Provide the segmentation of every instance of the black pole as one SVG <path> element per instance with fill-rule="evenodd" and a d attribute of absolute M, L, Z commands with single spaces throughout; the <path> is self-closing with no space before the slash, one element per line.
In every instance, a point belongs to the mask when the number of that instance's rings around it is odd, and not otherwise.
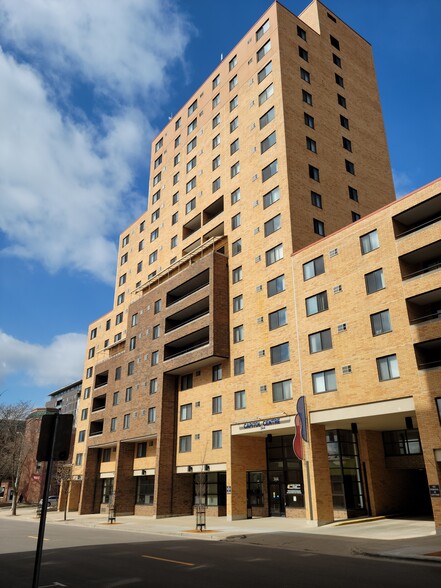
<path fill-rule="evenodd" d="M 59 416 L 59 413 L 54 413 L 54 422 L 52 431 L 51 448 L 47 463 L 45 484 L 43 494 L 43 501 L 40 519 L 38 538 L 36 552 L 32 588 L 38 588 L 40 572 L 42 553 L 48 502 L 53 459 L 56 435 Z"/>

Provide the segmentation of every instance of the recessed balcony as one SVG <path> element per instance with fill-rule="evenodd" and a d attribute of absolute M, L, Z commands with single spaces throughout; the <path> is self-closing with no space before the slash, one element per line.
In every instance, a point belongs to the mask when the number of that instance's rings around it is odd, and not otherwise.
<path fill-rule="evenodd" d="M 431 340 L 422 342 L 414 345 L 416 358 L 419 370 L 424 370 L 441 367 L 441 338 Z"/>
<path fill-rule="evenodd" d="M 408 253 L 399 257 L 400 268 L 403 281 L 404 280 L 414 278 L 441 268 L 441 240 L 439 240 L 426 246 Z"/>
<path fill-rule="evenodd" d="M 180 301 L 201 289 L 209 285 L 209 269 L 207 269 L 169 291 L 166 298 L 166 306 L 168 307 Z"/>
<path fill-rule="evenodd" d="M 179 328 L 209 314 L 209 296 L 199 301 L 166 318 L 165 323 L 165 334 Z"/>
<path fill-rule="evenodd" d="M 430 225 L 441 221 L 441 193 L 393 217 L 393 225 L 396 239 L 425 228 Z"/>
<path fill-rule="evenodd" d="M 104 419 L 100 419 L 102 420 L 92 421 L 90 424 L 90 428 L 89 435 L 90 437 L 100 435 L 103 433 L 104 425 Z"/>
<path fill-rule="evenodd" d="M 209 327 L 204 327 L 204 328 L 194 332 L 174 341 L 170 342 L 164 346 L 164 359 L 165 361 L 191 352 L 209 344 Z"/>
<path fill-rule="evenodd" d="M 441 319 L 441 288 L 438 288 L 407 299 L 406 302 L 410 325 L 416 325 L 430 321 Z"/>

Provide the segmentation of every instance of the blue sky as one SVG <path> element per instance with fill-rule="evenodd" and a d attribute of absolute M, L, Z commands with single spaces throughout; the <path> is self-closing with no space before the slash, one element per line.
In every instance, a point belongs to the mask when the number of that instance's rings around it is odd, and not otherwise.
<path fill-rule="evenodd" d="M 0 0 L 0 8 L 0 308 L 0 403 L 27 400 L 42 406 L 48 393 L 81 378 L 88 324 L 111 309 L 118 234 L 146 208 L 150 141 L 219 63 L 221 54 L 227 54 L 272 2 L 265 0 L 212 0 L 120 0 L 110 3 L 106 0 Z M 441 6 L 440 0 L 372 0 L 365 2 L 350 0 L 329 0 L 326 5 L 372 44 L 397 195 L 402 195 L 439 177 L 441 122 L 441 37 L 439 33 Z M 281 2 L 296 15 L 308 4 L 298 0 Z"/>

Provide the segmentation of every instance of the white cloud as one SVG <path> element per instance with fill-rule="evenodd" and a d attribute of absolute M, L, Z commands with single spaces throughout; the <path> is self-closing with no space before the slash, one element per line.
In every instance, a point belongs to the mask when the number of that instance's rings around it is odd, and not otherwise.
<path fill-rule="evenodd" d="M 70 333 L 56 336 L 49 345 L 44 346 L 21 341 L 1 331 L 0 332 L 0 382 L 8 376 L 16 374 L 21 374 L 26 376 L 30 384 L 38 386 L 50 386 L 56 388 L 64 386 L 68 383 L 81 379 L 87 340 L 87 336 L 82 334 Z"/>
<path fill-rule="evenodd" d="M 411 179 L 406 172 L 402 172 L 395 169 L 392 170 L 393 176 L 394 185 L 395 187 L 396 197 L 399 198 L 409 193 L 412 189 L 413 183 Z"/>
<path fill-rule="evenodd" d="M 0 228 L 6 235 L 9 244 L 2 253 L 40 262 L 51 273 L 63 268 L 90 273 L 106 283 L 112 284 L 116 259 L 115 236 L 145 209 L 146 195 L 138 193 L 139 168 L 147 169 L 148 140 L 154 135 L 151 120 L 153 109 L 142 109 L 153 97 L 166 92 L 167 67 L 181 56 L 189 38 L 185 20 L 169 2 L 161 0 L 123 0 L 110 4 L 105 0 L 30 0 L 26 3 L 3 0 L 0 7 L 0 31 L 7 44 L 7 51 L 0 50 Z M 82 110 L 76 101 L 74 85 L 87 83 L 91 95 L 99 98 Z"/>

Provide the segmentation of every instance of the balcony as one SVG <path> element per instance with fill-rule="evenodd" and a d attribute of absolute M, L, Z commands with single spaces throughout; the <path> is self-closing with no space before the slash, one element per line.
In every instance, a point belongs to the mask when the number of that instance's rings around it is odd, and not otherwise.
<path fill-rule="evenodd" d="M 414 344 L 415 353 L 418 367 L 419 370 L 424 370 L 441 367 L 441 338 L 431 340 L 420 343 Z"/>
<path fill-rule="evenodd" d="M 205 297 L 205 298 L 166 318 L 165 323 L 165 334 L 179 328 L 209 314 L 209 297 Z"/>
<path fill-rule="evenodd" d="M 441 318 L 441 288 L 438 288 L 407 299 L 406 302 L 409 319 L 409 324 L 416 325 L 430 321 L 436 320 Z"/>
<path fill-rule="evenodd" d="M 165 361 L 193 351 L 209 344 L 209 327 L 204 327 L 204 328 L 189 334 L 181 338 L 164 345 L 164 359 Z"/>
<path fill-rule="evenodd" d="M 89 435 L 90 437 L 100 435 L 103 433 L 104 425 L 104 419 L 100 419 L 102 420 L 92 421 L 90 424 L 90 428 Z"/>
<path fill-rule="evenodd" d="M 201 238 L 198 238 L 198 239 L 190 244 L 182 250 L 182 256 L 188 255 L 200 247 L 202 240 L 201 242 Z"/>
<path fill-rule="evenodd" d="M 184 223 L 183 228 L 182 239 L 184 240 L 191 236 L 194 233 L 201 228 L 201 215 L 200 213 L 197 215 L 185 224 Z"/>
<path fill-rule="evenodd" d="M 220 214 L 224 211 L 224 200 L 223 196 L 218 199 L 206 208 L 204 209 L 203 214 L 203 223 L 204 225 L 211 221 L 214 218 Z"/>
<path fill-rule="evenodd" d="M 166 306 L 168 307 L 180 301 L 201 289 L 209 285 L 209 269 L 207 269 L 191 278 L 173 289 L 167 293 L 166 302 Z"/>
<path fill-rule="evenodd" d="M 441 193 L 393 217 L 393 224 L 395 236 L 397 239 L 422 229 L 435 223 L 441 221 Z"/>
<path fill-rule="evenodd" d="M 106 394 L 95 397 L 93 400 L 92 407 L 92 412 L 96 412 L 105 409 L 106 403 Z"/>
<path fill-rule="evenodd" d="M 439 240 L 426 246 L 408 253 L 399 257 L 399 261 L 402 279 L 405 280 L 419 276 L 436 270 L 441 268 L 441 240 Z"/>
<path fill-rule="evenodd" d="M 108 384 L 108 371 L 106 371 L 98 374 L 96 374 L 95 381 L 95 389 L 99 388 Z"/>

